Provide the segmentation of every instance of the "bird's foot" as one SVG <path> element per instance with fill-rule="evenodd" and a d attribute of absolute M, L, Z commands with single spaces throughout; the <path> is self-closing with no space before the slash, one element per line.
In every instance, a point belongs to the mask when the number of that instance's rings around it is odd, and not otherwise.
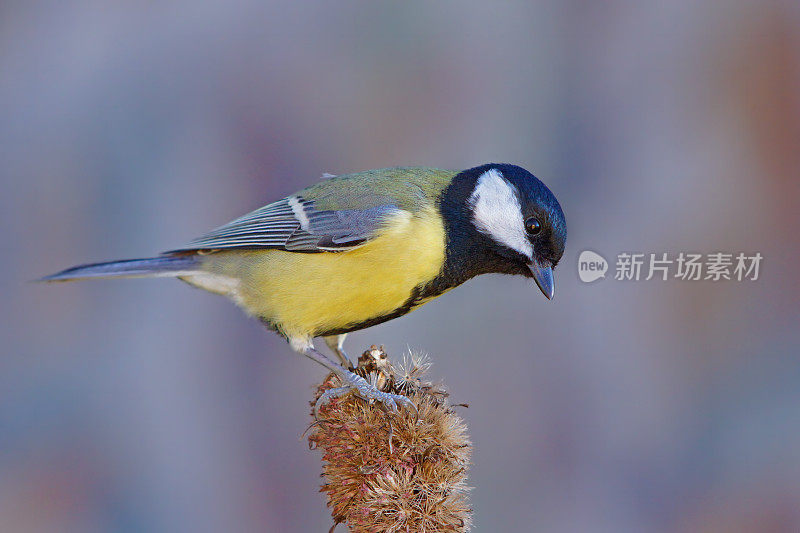
<path fill-rule="evenodd" d="M 408 407 L 416 411 L 414 403 L 406 396 L 398 394 L 394 394 L 380 391 L 376 386 L 370 383 L 364 378 L 352 372 L 348 371 L 345 375 L 340 376 L 345 385 L 341 387 L 326 390 L 319 398 L 316 403 L 314 409 L 315 417 L 321 405 L 332 399 L 340 397 L 351 392 L 353 392 L 361 398 L 371 404 L 377 401 L 384 405 L 388 410 L 393 412 L 397 411 L 399 405 Z"/>
<path fill-rule="evenodd" d="M 379 390 L 376 386 L 370 383 L 364 378 L 352 372 L 346 378 L 347 386 L 353 389 L 359 397 L 371 403 L 378 401 L 391 411 L 397 411 L 398 404 L 407 406 L 413 409 L 415 408 L 414 404 L 407 396 L 383 392 Z"/>

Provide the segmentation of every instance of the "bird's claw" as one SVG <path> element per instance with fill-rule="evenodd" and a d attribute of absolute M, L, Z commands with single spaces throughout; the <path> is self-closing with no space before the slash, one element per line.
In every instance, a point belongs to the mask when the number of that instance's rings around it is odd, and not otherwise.
<path fill-rule="evenodd" d="M 313 413 L 315 420 L 318 420 L 318 415 L 320 406 L 333 399 L 344 395 L 348 393 L 352 390 L 351 387 L 345 386 L 346 387 L 331 388 L 324 391 L 317 400 L 314 406 Z"/>
<path fill-rule="evenodd" d="M 341 387 L 328 389 L 320 396 L 315 405 L 314 412 L 316 418 L 320 406 L 330 400 L 344 395 L 352 391 L 370 404 L 377 401 L 384 405 L 390 411 L 395 413 L 398 409 L 398 404 L 411 408 L 416 412 L 416 407 L 412 401 L 406 396 L 392 393 L 383 392 L 362 377 L 354 373 L 350 372 L 343 379 L 345 385 Z"/>
<path fill-rule="evenodd" d="M 362 377 L 352 373 L 348 378 L 348 385 L 355 390 L 356 394 L 363 399 L 371 403 L 376 401 L 381 403 L 390 411 L 395 412 L 398 408 L 398 403 L 416 410 L 414 404 L 407 396 L 379 391 L 375 386 Z"/>

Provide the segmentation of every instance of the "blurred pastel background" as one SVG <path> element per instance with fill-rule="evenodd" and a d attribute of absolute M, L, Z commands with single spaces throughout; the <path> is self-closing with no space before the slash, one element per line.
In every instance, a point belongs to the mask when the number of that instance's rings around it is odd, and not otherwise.
<path fill-rule="evenodd" d="M 166 279 L 39 286 L 27 281 L 81 262 L 154 255 L 329 174 L 398 165 L 425 165 L 460 169 L 491 161 L 513 162 L 531 170 L 552 187 L 566 212 L 570 234 L 567 251 L 556 273 L 556 299 L 549 303 L 524 279 L 484 276 L 401 319 L 351 335 L 347 347 L 354 354 L 377 342 L 399 355 L 409 347 L 431 353 L 434 378 L 445 380 L 455 402 L 463 402 L 475 448 L 471 477 L 476 531 L 733 533 L 800 531 L 800 186 L 800 4 L 795 1 L 546 2 L 191 2 L 9 1 L 0 5 L 0 295 L 0 532 L 327 532 L 331 519 L 319 489 L 320 458 L 303 440 L 313 386 L 324 373 L 223 299 Z M 612 260 L 619 252 L 760 252 L 764 258 L 757 282 L 578 281 L 576 256 L 588 248 Z"/>

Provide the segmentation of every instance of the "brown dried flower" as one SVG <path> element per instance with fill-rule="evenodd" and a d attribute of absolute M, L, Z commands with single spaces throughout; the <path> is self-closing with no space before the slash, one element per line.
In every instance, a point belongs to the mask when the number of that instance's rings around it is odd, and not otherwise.
<path fill-rule="evenodd" d="M 405 408 L 391 414 L 378 403 L 370 404 L 352 395 L 335 398 L 320 406 L 309 439 L 309 447 L 322 449 L 324 463 L 322 492 L 326 493 L 335 524 L 346 523 L 354 533 L 379 532 L 462 532 L 470 530 L 471 516 L 466 481 L 471 449 L 464 422 L 446 403 L 447 393 L 439 387 L 421 379 L 430 364 L 423 358 L 413 356 L 394 368 L 382 348 L 373 347 L 360 357 L 357 372 L 386 392 L 405 394 L 412 400 L 418 412 Z M 338 378 L 331 373 L 318 388 L 312 407 L 327 388 L 342 386 Z"/>

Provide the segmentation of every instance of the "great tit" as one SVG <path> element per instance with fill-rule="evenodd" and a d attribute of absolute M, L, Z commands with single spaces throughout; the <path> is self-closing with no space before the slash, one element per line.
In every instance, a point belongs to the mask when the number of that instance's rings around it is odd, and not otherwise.
<path fill-rule="evenodd" d="M 514 274 L 532 278 L 549 300 L 554 296 L 553 270 L 564 253 L 567 232 L 564 214 L 555 196 L 542 182 L 524 168 L 509 164 L 487 164 L 459 172 L 421 167 L 377 169 L 325 179 L 286 198 L 253 211 L 179 248 L 152 258 L 117 261 L 77 266 L 46 277 L 40 281 L 63 281 L 119 277 L 175 277 L 194 286 L 229 297 L 244 310 L 286 338 L 292 349 L 313 359 L 341 377 L 344 383 L 367 401 L 380 401 L 392 410 L 407 398 L 381 392 L 348 369 L 350 363 L 342 347 L 345 334 L 399 317 L 477 275 L 488 273 Z M 313 338 L 321 336 L 339 359 L 338 363 L 314 349 Z"/>

